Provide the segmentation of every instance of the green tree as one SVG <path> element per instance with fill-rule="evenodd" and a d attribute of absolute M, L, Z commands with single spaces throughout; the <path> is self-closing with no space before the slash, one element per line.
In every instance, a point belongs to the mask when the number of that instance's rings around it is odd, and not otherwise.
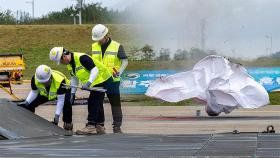
<path fill-rule="evenodd" d="M 141 49 L 135 46 L 134 45 L 131 49 L 130 47 L 130 53 L 128 53 L 128 56 L 129 60 L 137 60 L 137 58 L 138 54 Z"/>
<path fill-rule="evenodd" d="M 7 10 L 6 11 L 0 12 L 0 24 L 15 24 L 16 20 L 13 15 L 12 12 L 13 11 Z"/>
<path fill-rule="evenodd" d="M 141 51 L 142 51 L 144 56 L 144 60 L 153 60 L 155 56 L 155 53 L 151 45 L 146 44 L 142 49 L 141 47 Z"/>
<path fill-rule="evenodd" d="M 169 61 L 171 59 L 170 55 L 171 53 L 169 49 L 161 48 L 159 52 L 159 55 L 158 60 L 165 61 Z"/>
<path fill-rule="evenodd" d="M 178 49 L 175 54 L 174 56 L 174 60 L 183 60 L 187 59 L 188 51 L 186 50 Z"/>

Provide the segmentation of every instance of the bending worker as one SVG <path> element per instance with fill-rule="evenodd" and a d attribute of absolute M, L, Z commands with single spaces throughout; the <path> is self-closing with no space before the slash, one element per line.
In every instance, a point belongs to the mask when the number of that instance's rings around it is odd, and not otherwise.
<path fill-rule="evenodd" d="M 37 67 L 35 74 L 32 78 L 31 83 L 31 90 L 28 96 L 24 102 L 18 104 L 18 105 L 27 109 L 34 113 L 35 113 L 35 108 L 42 104 L 47 102 L 53 100 L 57 99 L 57 102 L 55 114 L 53 122 L 56 125 L 58 125 L 60 116 L 62 111 L 63 111 L 63 120 L 64 124 L 63 128 L 66 130 L 71 131 L 73 130 L 72 117 L 72 106 L 70 102 L 71 92 L 71 90 L 64 87 L 64 84 L 69 85 L 70 81 L 67 79 L 65 75 L 58 71 L 53 70 L 49 67 L 45 65 L 41 65 Z"/>
<path fill-rule="evenodd" d="M 111 84 L 113 80 L 109 71 L 104 65 L 97 61 L 92 59 L 91 57 L 84 53 L 71 52 L 67 50 L 62 47 L 54 47 L 50 52 L 50 59 L 57 62 L 59 64 L 67 65 L 67 67 L 72 76 L 71 83 L 71 87 L 74 87 L 78 85 L 80 80 L 82 84 L 82 89 L 85 90 L 97 85 L 103 84 L 101 86 L 110 91 Z M 76 131 L 76 134 L 82 135 L 95 134 L 105 134 L 104 120 L 104 116 L 103 99 L 102 100 L 94 94 L 98 93 L 94 91 L 90 91 L 90 94 L 88 100 L 88 116 L 86 125 L 83 129 Z M 71 102 L 73 102 L 77 88 L 72 88 L 71 93 Z M 99 93 L 103 93 L 105 92 L 97 92 Z"/>
<path fill-rule="evenodd" d="M 107 27 L 101 24 L 97 24 L 99 25 L 94 26 L 92 30 L 92 40 L 96 42 L 92 44 L 92 58 L 101 62 L 108 68 L 112 75 L 114 81 L 112 85 L 112 89 L 111 93 L 107 94 L 107 96 L 111 105 L 112 112 L 113 118 L 113 132 L 116 133 L 122 133 L 121 128 L 123 115 L 122 114 L 121 104 L 120 97 L 120 92 L 119 88 L 120 84 L 120 77 L 126 68 L 128 64 L 128 60 L 124 50 L 123 46 L 117 42 L 111 39 L 108 33 L 109 31 Z M 99 97 L 104 98 L 104 94 L 103 92 L 102 96 Z"/>

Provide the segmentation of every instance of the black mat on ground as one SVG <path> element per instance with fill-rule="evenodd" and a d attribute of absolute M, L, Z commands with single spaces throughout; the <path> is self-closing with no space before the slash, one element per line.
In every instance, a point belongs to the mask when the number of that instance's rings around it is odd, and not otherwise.
<path fill-rule="evenodd" d="M 40 137 L 44 136 L 63 135 L 67 135 L 66 131 L 61 128 L 54 125 L 48 121 L 32 113 L 21 107 L 16 106 L 16 104 L 5 99 L 0 99 L 0 136 L 8 138 L 8 139 L 23 138 Z"/>
<path fill-rule="evenodd" d="M 110 134 L 99 136 L 72 136 L 68 137 L 64 136 L 57 136 L 41 138 L 6 140 L 0 141 L 0 156 L 7 157 L 90 157 L 160 157 L 176 157 L 193 156 L 198 157 L 213 156 L 213 157 L 217 156 L 258 157 L 280 157 L 280 134 L 266 134 L 248 133 L 246 134 L 225 134 L 203 135 L 138 135 L 130 134 L 118 135 Z"/>

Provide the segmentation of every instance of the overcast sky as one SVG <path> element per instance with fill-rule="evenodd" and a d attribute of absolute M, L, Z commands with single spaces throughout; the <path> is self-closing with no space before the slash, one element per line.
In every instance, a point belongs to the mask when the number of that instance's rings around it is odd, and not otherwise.
<path fill-rule="evenodd" d="M 280 0 L 85 0 L 85 3 L 102 2 L 103 6 L 113 9 L 123 9 L 127 6 L 134 7 L 135 16 L 133 18 L 146 24 L 152 24 L 152 26 L 145 27 L 141 27 L 142 31 L 147 31 L 146 33 L 142 33 L 144 41 L 159 48 L 164 47 L 169 47 L 174 49 L 183 48 L 189 49 L 192 47 L 200 47 L 201 43 L 201 19 L 206 19 L 205 36 L 205 49 L 213 49 L 225 54 L 237 57 L 245 57 L 252 58 L 268 54 L 272 52 L 280 51 Z M 66 7 L 76 4 L 76 0 L 35 0 L 35 18 L 44 15 L 51 11 L 59 11 Z M 26 11 L 31 14 L 31 5 L 26 2 L 31 0 L 0 0 L 0 10 L 11 9 L 14 13 L 18 10 Z M 270 50 L 271 46 L 271 36 L 272 38 L 272 51 Z"/>
<path fill-rule="evenodd" d="M 238 57 L 255 58 L 263 55 L 267 55 L 272 52 L 280 51 L 280 0 L 139 0 L 133 11 L 140 14 L 136 16 L 138 20 L 142 20 L 147 24 L 151 23 L 159 25 L 152 28 L 146 28 L 147 32 L 144 34 L 146 39 L 150 39 L 160 47 L 169 47 L 174 49 L 183 48 L 190 49 L 193 47 L 201 47 L 201 22 L 204 18 L 206 22 L 205 27 L 205 48 L 215 50 L 219 53 L 231 56 Z M 271 48 L 271 37 L 272 39 L 272 51 Z"/>
<path fill-rule="evenodd" d="M 76 4 L 76 1 L 74 0 L 34 0 L 35 6 L 35 17 L 38 17 L 46 14 L 51 11 L 59 11 L 66 7 L 71 6 Z M 0 0 L 0 9 L 2 10 L 6 10 L 8 9 L 14 11 L 12 12 L 17 12 L 15 11 L 20 10 L 28 12 L 31 14 L 32 13 L 32 9 L 31 4 L 25 2 L 31 1 L 33 0 Z M 111 8 L 118 4 L 121 0 L 85 0 L 85 3 L 100 2 L 102 2 L 103 6 L 106 6 Z"/>

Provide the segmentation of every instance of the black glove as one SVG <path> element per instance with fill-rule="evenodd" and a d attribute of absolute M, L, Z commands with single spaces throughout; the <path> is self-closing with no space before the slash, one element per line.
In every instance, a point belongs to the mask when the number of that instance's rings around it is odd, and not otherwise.
<path fill-rule="evenodd" d="M 54 120 L 51 122 L 55 125 L 58 125 L 59 119 L 59 115 L 55 115 Z"/>
<path fill-rule="evenodd" d="M 27 101 L 23 101 L 25 102 L 21 102 L 17 103 L 17 106 L 26 108 L 29 104 Z"/>
<path fill-rule="evenodd" d="M 71 105 L 74 105 L 75 97 L 75 93 L 71 93 L 70 100 Z"/>
<path fill-rule="evenodd" d="M 87 83 L 82 86 L 82 90 L 86 90 L 89 89 L 89 88 L 92 83 L 88 81 Z"/>

